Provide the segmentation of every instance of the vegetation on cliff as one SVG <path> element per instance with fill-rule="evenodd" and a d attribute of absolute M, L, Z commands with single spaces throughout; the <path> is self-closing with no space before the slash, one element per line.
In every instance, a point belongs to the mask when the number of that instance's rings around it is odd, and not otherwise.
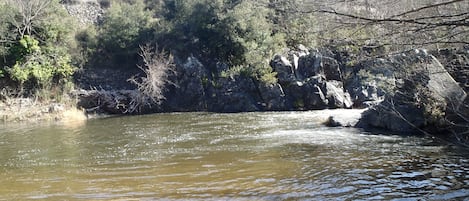
<path fill-rule="evenodd" d="M 0 73 L 4 80 L 2 80 L 2 92 L 4 95 L 27 96 L 35 96 L 42 99 L 54 99 L 59 97 L 66 90 L 71 86 L 71 79 L 76 68 L 71 61 L 75 50 L 74 31 L 73 19 L 66 12 L 58 1 L 4 1 L 0 2 L 0 21 L 2 22 L 0 26 Z"/>
<path fill-rule="evenodd" d="M 300 43 L 309 47 L 319 44 L 330 44 L 331 40 L 338 41 L 348 41 L 344 47 L 347 51 L 352 53 L 363 45 L 389 45 L 414 48 L 432 44 L 438 45 L 467 44 L 467 6 L 462 0 L 442 1 L 403 2 L 354 1 L 353 3 L 328 1 L 290 1 L 200 0 L 190 1 L 168 0 L 146 1 L 142 0 L 96 1 L 23 0 L 19 1 L 1 0 L 0 5 L 1 12 L 0 39 L 0 75 L 12 82 L 15 90 L 31 95 L 38 89 L 50 89 L 52 84 L 56 86 L 64 85 L 74 73 L 76 67 L 87 68 L 93 67 L 136 68 L 136 64 L 143 62 L 138 55 L 140 45 L 155 43 L 182 58 L 192 55 L 200 59 L 215 74 L 215 63 L 226 63 L 225 75 L 242 74 L 267 83 L 275 83 L 276 79 L 269 62 L 275 54 L 281 52 L 284 47 L 297 47 Z M 76 20 L 69 16 L 61 4 L 92 4 L 107 10 L 97 23 L 78 27 Z M 399 9 L 389 10 L 382 5 L 392 6 Z"/>

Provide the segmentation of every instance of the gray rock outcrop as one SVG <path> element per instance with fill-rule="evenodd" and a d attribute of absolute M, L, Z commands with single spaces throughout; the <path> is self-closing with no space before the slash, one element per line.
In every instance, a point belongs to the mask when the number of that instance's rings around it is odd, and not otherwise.
<path fill-rule="evenodd" d="M 170 88 L 165 96 L 167 100 L 163 103 L 162 107 L 167 111 L 202 111 L 207 108 L 206 93 L 205 89 L 208 84 L 208 73 L 204 65 L 196 58 L 191 56 L 184 61 L 180 62 L 176 62 L 176 75 L 172 79 L 174 84 Z"/>
<path fill-rule="evenodd" d="M 66 0 L 68 1 L 63 1 L 62 3 L 70 15 L 74 17 L 83 25 L 93 24 L 97 24 L 101 22 L 103 15 L 105 11 L 102 7 L 103 4 L 102 1 L 94 0 Z"/>
<path fill-rule="evenodd" d="M 383 102 L 373 107 L 368 111 L 363 114 L 358 126 L 364 128 L 378 128 L 401 133 L 412 133 L 430 126 L 434 126 L 435 122 L 431 122 L 428 113 L 433 112 L 427 110 L 442 110 L 444 113 L 446 106 L 451 105 L 456 106 L 461 105 L 466 98 L 466 93 L 448 73 L 442 64 L 432 55 L 423 50 L 415 50 L 393 56 L 389 58 L 388 62 L 394 62 L 395 76 L 399 78 L 396 82 L 395 92 L 387 94 Z"/>

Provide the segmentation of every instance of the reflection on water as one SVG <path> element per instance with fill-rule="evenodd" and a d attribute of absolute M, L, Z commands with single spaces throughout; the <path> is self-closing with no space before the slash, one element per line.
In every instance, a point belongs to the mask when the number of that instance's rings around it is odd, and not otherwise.
<path fill-rule="evenodd" d="M 466 150 L 441 145 L 425 138 L 382 135 L 371 135 L 352 128 L 327 128 L 320 126 L 320 120 L 327 116 L 326 111 L 316 112 L 250 113 L 236 114 L 214 114 L 202 113 L 164 114 L 134 117 L 125 117 L 91 120 L 81 126 L 67 127 L 59 125 L 39 126 L 3 126 L 0 131 L 0 200 L 44 199 L 49 200 L 232 200 L 383 200 L 407 198 L 414 201 L 421 198 L 433 200 L 463 199 L 469 196 L 469 156 Z"/>

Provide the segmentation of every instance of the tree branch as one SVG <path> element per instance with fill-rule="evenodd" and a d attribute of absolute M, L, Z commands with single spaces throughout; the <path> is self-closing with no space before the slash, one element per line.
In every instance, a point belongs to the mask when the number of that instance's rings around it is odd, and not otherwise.
<path fill-rule="evenodd" d="M 408 11 L 395 15 L 394 15 L 389 18 L 395 18 L 400 17 L 413 13 L 419 12 L 428 9 L 443 6 L 452 4 L 464 1 L 466 0 L 453 0 L 451 1 L 443 2 L 441 3 L 433 4 L 426 6 L 421 7 L 416 9 L 411 9 L 413 10 Z"/>

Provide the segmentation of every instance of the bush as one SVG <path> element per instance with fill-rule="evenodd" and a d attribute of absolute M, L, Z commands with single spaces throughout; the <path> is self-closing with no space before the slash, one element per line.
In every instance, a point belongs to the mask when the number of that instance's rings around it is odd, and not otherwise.
<path fill-rule="evenodd" d="M 63 80 L 70 79 L 76 69 L 71 64 L 70 56 L 62 50 L 56 47 L 46 47 L 41 48 L 38 41 L 30 36 L 26 36 L 19 41 L 19 45 L 15 49 L 20 53 L 17 61 L 11 68 L 7 68 L 7 72 L 9 73 L 10 79 L 19 82 L 21 86 L 27 81 L 39 88 L 50 86 L 54 77 L 57 82 Z"/>
<path fill-rule="evenodd" d="M 138 49 L 140 44 L 143 44 L 151 40 L 150 31 L 151 13 L 145 9 L 145 5 L 142 0 L 138 0 L 134 4 L 124 3 L 113 3 L 110 8 L 105 14 L 103 24 L 99 27 L 98 34 L 98 51 L 96 54 L 101 60 L 101 64 L 106 64 L 114 67 L 118 65 L 122 65 L 126 67 L 130 66 L 134 67 L 138 59 Z"/>
<path fill-rule="evenodd" d="M 233 70 L 230 74 L 234 72 L 243 72 L 249 76 L 253 77 L 260 80 L 273 80 L 271 79 L 260 79 L 265 76 L 272 78 L 272 69 L 268 64 L 271 57 L 285 45 L 285 39 L 283 34 L 273 32 L 273 24 L 267 19 L 270 14 L 270 10 L 251 1 L 195 0 L 197 1 L 186 1 L 170 0 L 165 4 L 166 8 L 166 13 L 164 21 L 160 23 L 162 29 L 158 30 L 160 44 L 169 44 L 170 48 L 180 54 L 185 55 L 194 54 L 198 57 L 204 59 L 207 64 L 219 62 L 228 64 Z"/>
<path fill-rule="evenodd" d="M 19 0 L 17 1 L 8 1 L 0 4 L 0 10 L 3 11 L 0 15 L 2 22 L 0 26 L 1 38 L 0 54 L 2 58 L 0 71 L 10 80 L 19 84 L 18 90 L 21 92 L 29 92 L 25 95 L 32 94 L 37 90 L 47 89 L 55 85 L 61 85 L 68 82 L 75 70 L 70 53 L 70 49 L 73 45 L 74 23 L 60 4 L 58 0 Z"/>

